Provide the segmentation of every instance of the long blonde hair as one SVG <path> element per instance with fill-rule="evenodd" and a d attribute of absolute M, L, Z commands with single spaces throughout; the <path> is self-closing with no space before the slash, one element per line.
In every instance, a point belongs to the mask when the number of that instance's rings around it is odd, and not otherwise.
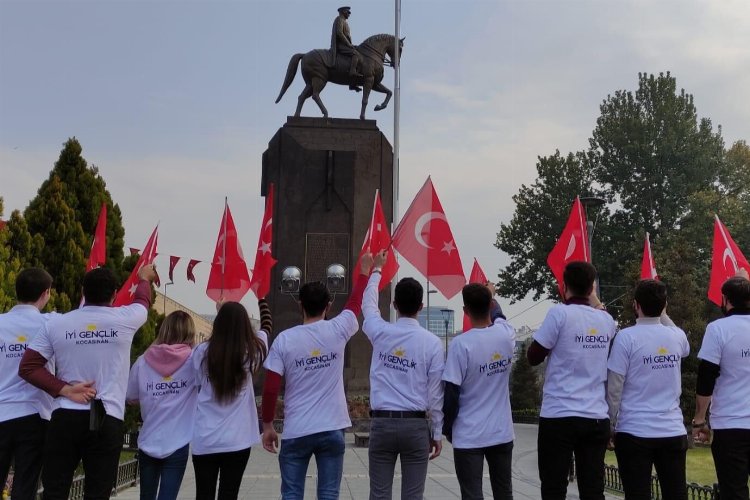
<path fill-rule="evenodd" d="M 171 313 L 163 320 L 157 336 L 154 342 L 155 345 L 162 344 L 187 344 L 193 347 L 196 335 L 194 322 L 192 318 L 187 312 L 177 310 Z"/>

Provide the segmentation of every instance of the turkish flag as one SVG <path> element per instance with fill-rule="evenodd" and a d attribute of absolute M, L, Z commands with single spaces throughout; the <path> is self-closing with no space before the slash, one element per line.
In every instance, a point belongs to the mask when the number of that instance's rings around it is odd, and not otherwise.
<path fill-rule="evenodd" d="M 106 236 L 107 214 L 107 208 L 105 203 L 102 203 L 97 223 L 89 257 L 87 263 L 86 272 L 105 264 L 106 256 Z"/>
<path fill-rule="evenodd" d="M 645 240 L 641 268 L 641 280 L 650 279 L 659 279 L 657 273 L 650 243 L 649 233 L 647 231 Z"/>
<path fill-rule="evenodd" d="M 138 249 L 133 247 L 129 247 L 129 251 L 131 256 L 132 256 L 136 255 L 140 253 L 140 249 Z"/>
<path fill-rule="evenodd" d="M 144 265 L 152 264 L 156 255 L 158 236 L 158 225 L 153 231 L 144 249 L 130 275 L 126 282 L 117 293 L 113 306 L 122 306 L 131 304 L 133 302 L 134 294 L 139 282 L 138 272 Z M 159 286 L 158 277 L 155 284 Z"/>
<path fill-rule="evenodd" d="M 476 258 L 475 257 L 469 280 L 469 284 L 474 283 L 486 284 L 488 280 L 485 274 L 481 268 Z M 463 321 L 463 332 L 469 331 L 472 327 L 468 316 L 464 312 Z"/>
<path fill-rule="evenodd" d="M 444 211 L 429 177 L 412 202 L 394 233 L 393 240 L 393 247 L 432 283 L 448 300 L 456 295 L 466 283 L 465 276 L 458 251 Z"/>
<path fill-rule="evenodd" d="M 722 303 L 722 298 L 721 287 L 726 280 L 734 276 L 740 268 L 744 268 L 750 272 L 750 265 L 741 251 L 731 237 L 730 233 L 716 215 L 714 227 L 713 248 L 712 264 L 708 294 L 709 299 L 720 307 Z"/>
<path fill-rule="evenodd" d="M 374 255 L 384 250 L 390 250 L 391 243 L 391 237 L 387 222 L 383 210 L 381 201 L 378 190 L 376 192 L 371 222 L 365 237 L 355 268 L 357 272 L 360 270 L 360 264 L 362 256 L 368 252 Z M 399 266 L 393 251 L 390 251 L 383 268 L 381 271 L 381 280 L 379 286 L 379 290 L 386 288 L 398 272 Z"/>
<path fill-rule="evenodd" d="M 223 215 L 212 262 L 206 292 L 207 296 L 216 302 L 220 300 L 239 302 L 250 288 L 250 277 L 240 244 L 237 231 L 229 208 L 225 201 L 225 210 Z"/>
<path fill-rule="evenodd" d="M 569 262 L 580 261 L 590 262 L 591 260 L 585 212 L 579 198 L 577 196 L 574 202 L 567 222 L 558 240 L 553 249 L 548 256 L 547 263 L 556 279 L 561 297 L 564 297 L 563 288 L 563 275 L 565 267 Z"/>
<path fill-rule="evenodd" d="M 174 283 L 173 276 L 173 272 L 175 267 L 180 259 L 180 257 L 178 256 L 170 256 L 169 271 L 169 278 L 171 283 Z"/>
<path fill-rule="evenodd" d="M 270 290 L 271 280 L 271 270 L 278 261 L 272 256 L 273 221 L 274 184 L 270 183 L 266 197 L 265 210 L 261 227 L 252 278 L 250 282 L 250 289 L 252 289 L 258 299 L 264 298 Z"/>
<path fill-rule="evenodd" d="M 193 270 L 196 265 L 201 262 L 200 260 L 192 259 L 191 259 L 188 264 L 187 269 L 187 279 L 195 283 L 196 279 L 194 275 Z"/>

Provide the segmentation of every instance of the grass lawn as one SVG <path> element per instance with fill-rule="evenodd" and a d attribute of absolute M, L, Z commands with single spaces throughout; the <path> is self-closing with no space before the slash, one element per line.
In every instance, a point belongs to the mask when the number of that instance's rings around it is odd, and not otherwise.
<path fill-rule="evenodd" d="M 714 463 L 710 448 L 706 447 L 697 447 L 688 450 L 686 460 L 686 474 L 688 483 L 696 483 L 702 485 L 712 486 L 717 481 L 715 472 Z M 607 451 L 605 458 L 605 463 L 611 465 L 617 465 L 617 460 L 614 451 Z"/>

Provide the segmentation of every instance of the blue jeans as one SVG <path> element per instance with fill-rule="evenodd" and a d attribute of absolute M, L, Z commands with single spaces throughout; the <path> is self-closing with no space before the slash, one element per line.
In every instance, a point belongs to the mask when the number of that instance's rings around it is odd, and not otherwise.
<path fill-rule="evenodd" d="M 281 491 L 283 500 L 303 500 L 305 479 L 311 456 L 315 455 L 318 471 L 317 500 L 338 500 L 343 466 L 345 446 L 343 430 L 333 430 L 290 439 L 282 439 L 279 457 L 279 462 L 282 479 Z"/>
<path fill-rule="evenodd" d="M 140 500 L 173 500 L 177 499 L 187 462 L 189 451 L 189 445 L 186 445 L 166 457 L 161 459 L 153 458 L 142 451 L 138 452 L 140 471 Z"/>

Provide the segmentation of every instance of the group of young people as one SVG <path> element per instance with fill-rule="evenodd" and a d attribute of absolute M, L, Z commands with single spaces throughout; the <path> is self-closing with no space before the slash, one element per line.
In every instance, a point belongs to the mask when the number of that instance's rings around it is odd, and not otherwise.
<path fill-rule="evenodd" d="M 83 284 L 85 306 L 65 314 L 42 314 L 53 279 L 41 269 L 27 269 L 16 277 L 17 306 L 0 317 L 0 480 L 5 478 L 12 460 L 15 472 L 12 499 L 35 498 L 40 471 L 45 499 L 67 499 L 76 466 L 82 461 L 86 475 L 85 498 L 110 498 L 123 440 L 124 404 L 140 404 L 143 423 L 138 442 L 142 499 L 177 498 L 188 459 L 192 454 L 197 499 L 237 498 L 251 449 L 260 442 L 268 452 L 278 453 L 282 499 L 302 499 L 310 457 L 317 463 L 317 499 L 338 499 L 345 451 L 344 429 L 351 427 L 343 381 L 344 353 L 348 341 L 361 326 L 373 347 L 370 375 L 371 426 L 368 455 L 371 499 L 392 499 L 395 462 L 401 463 L 401 499 L 422 499 L 429 461 L 442 453 L 442 435 L 451 442 L 462 499 L 481 499 L 484 462 L 488 465 L 493 498 L 512 499 L 511 462 L 514 436 L 509 395 L 509 384 L 516 334 L 503 315 L 491 284 L 466 284 L 461 294 L 472 328 L 453 339 L 446 355 L 438 338 L 417 323 L 424 292 L 418 281 L 405 277 L 395 285 L 393 303 L 399 319 L 392 323 L 383 319 L 378 305 L 381 273 L 387 254 L 364 255 L 352 291 L 341 313 L 329 319 L 333 298 L 323 283 L 306 283 L 298 291 L 303 323 L 280 333 L 268 347 L 273 325 L 267 303 L 260 300 L 261 328 L 256 332 L 243 305 L 234 302 L 220 303 L 209 341 L 195 346 L 195 329 L 189 316 L 179 311 L 166 317 L 152 346 L 130 367 L 130 351 L 134 333 L 147 320 L 154 266 L 141 267 L 132 306 L 111 307 L 118 284 L 110 271 L 101 267 L 86 274 Z M 681 360 L 690 353 L 686 335 L 666 316 L 666 285 L 646 279 L 635 288 L 636 325 L 620 330 L 593 293 L 597 270 L 586 262 L 572 262 L 564 269 L 563 302 L 551 308 L 526 353 L 532 366 L 547 360 L 538 435 L 539 469 L 542 499 L 565 499 L 572 456 L 575 456 L 580 499 L 603 499 L 605 448 L 614 446 L 627 499 L 650 498 L 651 470 L 655 466 L 665 499 L 686 499 L 685 460 L 687 437 L 679 402 L 681 391 Z M 748 498 L 747 483 L 750 459 L 750 301 L 750 284 L 745 273 L 727 281 L 723 287 L 725 317 L 709 324 L 699 356 L 696 411 L 692 426 L 696 439 L 708 437 L 708 407 L 714 435 L 712 447 L 722 498 Z M 260 430 L 252 378 L 265 367 Z M 274 427 L 277 399 L 284 384 L 284 419 L 281 437 Z"/>

